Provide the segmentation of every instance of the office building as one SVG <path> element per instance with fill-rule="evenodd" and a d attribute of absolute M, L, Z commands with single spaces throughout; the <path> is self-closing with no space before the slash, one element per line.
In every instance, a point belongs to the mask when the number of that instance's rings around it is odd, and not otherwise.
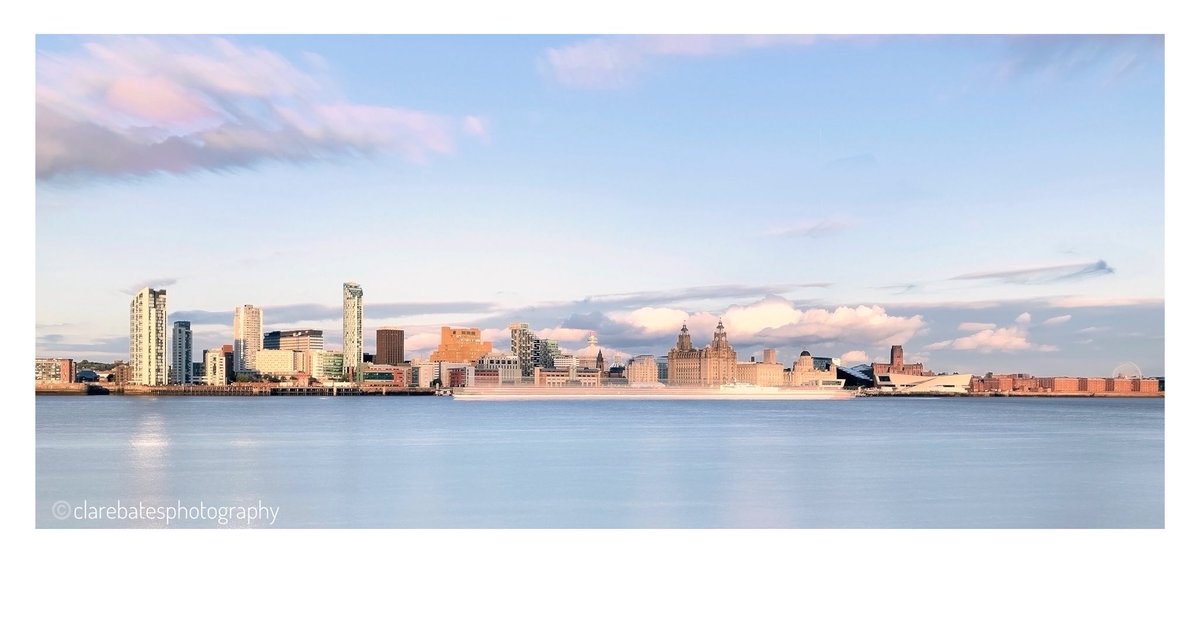
<path fill-rule="evenodd" d="M 363 290 L 356 282 L 345 282 L 343 286 L 343 373 L 352 380 L 363 364 L 363 331 L 362 327 L 363 311 Z"/>
<path fill-rule="evenodd" d="M 255 360 L 258 351 L 263 349 L 262 309 L 251 305 L 243 305 L 235 308 L 234 317 L 234 340 L 233 347 L 234 373 L 243 373 L 256 371 Z"/>
<path fill-rule="evenodd" d="M 286 377 L 293 376 L 302 369 L 304 351 L 265 349 L 257 353 L 256 368 L 258 373 L 265 376 Z"/>
<path fill-rule="evenodd" d="M 173 324 L 171 350 L 170 383 L 175 384 L 189 384 L 193 383 L 192 368 L 192 331 L 190 321 L 176 321 Z"/>
<path fill-rule="evenodd" d="M 430 361 L 435 362 L 462 363 L 471 364 L 492 351 L 492 342 L 481 342 L 481 331 L 477 328 L 455 328 L 445 326 L 441 327 L 441 339 L 438 347 L 430 356 Z"/>
<path fill-rule="evenodd" d="M 734 382 L 736 375 L 736 353 L 729 344 L 723 321 L 719 321 L 710 344 L 701 349 L 694 348 L 686 324 L 682 326 L 676 346 L 668 352 L 668 383 L 672 385 L 684 385 L 717 386 Z"/>
<path fill-rule="evenodd" d="M 381 328 L 376 330 L 376 350 L 374 363 L 381 365 L 390 365 L 397 366 L 404 363 L 404 330 L 392 328 Z"/>
<path fill-rule="evenodd" d="M 147 287 L 139 291 L 130 303 L 130 383 L 141 385 L 164 385 L 168 383 L 167 332 L 167 294 L 165 289 L 157 290 Z"/>
<path fill-rule="evenodd" d="M 522 377 L 520 359 L 516 354 L 508 353 L 492 352 L 480 358 L 476 363 L 477 378 L 480 372 L 495 372 L 495 382 L 499 384 L 512 384 L 519 383 Z M 491 374 L 485 374 L 481 376 L 491 378 Z"/>
<path fill-rule="evenodd" d="M 274 331 L 265 333 L 263 337 L 263 348 L 270 350 L 291 350 L 296 351 L 319 350 L 324 349 L 323 331 L 318 329 L 305 329 L 303 330 L 296 330 Z"/>
<path fill-rule="evenodd" d="M 658 374 L 658 365 L 653 355 L 640 355 L 636 357 L 626 366 L 625 373 L 627 380 L 630 385 L 639 385 L 643 386 L 647 385 L 654 386 L 660 385 Z"/>

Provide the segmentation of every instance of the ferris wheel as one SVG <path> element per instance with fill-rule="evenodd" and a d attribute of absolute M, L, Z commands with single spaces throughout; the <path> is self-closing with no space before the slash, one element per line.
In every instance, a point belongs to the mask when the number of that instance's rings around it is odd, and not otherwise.
<path fill-rule="evenodd" d="M 1120 364 L 1114 369 L 1111 376 L 1114 378 L 1142 378 L 1142 373 L 1140 369 L 1135 363 L 1126 361 Z"/>

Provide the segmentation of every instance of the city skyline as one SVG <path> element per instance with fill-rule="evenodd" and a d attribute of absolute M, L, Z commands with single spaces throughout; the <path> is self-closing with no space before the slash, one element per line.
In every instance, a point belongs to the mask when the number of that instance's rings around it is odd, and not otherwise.
<path fill-rule="evenodd" d="M 940 371 L 1104 375 L 1128 360 L 1150 375 L 1163 375 L 1163 63 L 1161 37 L 462 37 L 38 38 L 37 355 L 113 360 L 130 351 L 120 312 L 132 291 L 149 286 L 171 291 L 169 322 L 191 321 L 195 352 L 232 342 L 233 308 L 249 303 L 263 310 L 263 330 L 323 329 L 330 349 L 341 349 L 342 308 L 332 290 L 353 279 L 365 289 L 360 335 L 371 353 L 377 328 L 404 328 L 406 355 L 429 356 L 444 325 L 476 327 L 502 351 L 513 321 L 574 351 L 594 332 L 606 348 L 632 356 L 667 352 L 684 320 L 695 334 L 710 334 L 720 318 L 739 353 L 775 348 L 786 362 L 806 348 L 855 363 L 886 360 L 891 344 L 903 343 L 908 358 Z M 78 277 L 71 260 L 60 259 L 118 236 L 162 238 L 137 261 L 106 251 L 103 285 Z M 95 146 L 110 137 L 124 152 L 104 155 Z M 248 218 L 263 230 L 254 242 L 244 241 Z M 145 209 L 159 210 L 158 231 L 146 224 Z"/>

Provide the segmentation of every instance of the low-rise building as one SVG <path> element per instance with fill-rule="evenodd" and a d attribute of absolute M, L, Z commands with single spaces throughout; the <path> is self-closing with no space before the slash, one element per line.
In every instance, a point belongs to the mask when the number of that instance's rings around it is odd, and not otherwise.
<path fill-rule="evenodd" d="M 630 385 L 633 386 L 660 385 L 658 363 L 653 355 L 639 355 L 629 362 L 625 369 L 625 375 Z"/>
<path fill-rule="evenodd" d="M 204 350 L 204 363 L 205 367 L 204 382 L 205 385 L 227 385 L 228 381 L 227 359 L 226 353 L 221 350 Z"/>
<path fill-rule="evenodd" d="M 35 363 L 35 383 L 74 383 L 76 373 L 74 359 L 64 358 L 36 358 Z"/>
<path fill-rule="evenodd" d="M 475 366 L 477 380 L 482 372 L 495 370 L 498 384 L 513 384 L 520 383 L 522 379 L 521 368 L 521 361 L 518 355 L 494 351 L 477 359 Z M 490 379 L 492 375 L 489 373 L 486 378 Z"/>
<path fill-rule="evenodd" d="M 797 387 L 809 387 L 818 386 L 827 388 L 832 387 L 843 387 L 845 379 L 838 379 L 837 370 L 830 358 L 829 363 L 823 363 L 819 366 L 808 350 L 804 350 L 793 364 L 788 381 L 789 385 Z"/>
<path fill-rule="evenodd" d="M 736 363 L 735 378 L 737 382 L 767 387 L 774 387 L 786 385 L 788 380 L 784 367 L 775 360 L 775 351 L 767 348 L 764 352 L 763 360 L 757 362 L 752 356 L 750 362 L 740 362 Z"/>
<path fill-rule="evenodd" d="M 572 386 L 589 387 L 598 387 L 601 383 L 602 371 L 592 368 L 576 368 L 573 376 L 570 370 L 549 369 L 537 367 L 534 370 L 534 377 L 533 382 L 535 386 L 554 387 Z"/>
<path fill-rule="evenodd" d="M 256 368 L 259 374 L 266 376 L 292 376 L 297 372 L 304 370 L 304 352 L 296 350 L 270 349 L 262 349 L 256 355 Z"/>

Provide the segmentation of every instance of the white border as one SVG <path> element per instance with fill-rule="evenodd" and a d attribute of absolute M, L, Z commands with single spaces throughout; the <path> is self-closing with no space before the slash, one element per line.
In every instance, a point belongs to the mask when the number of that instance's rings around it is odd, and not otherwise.
<path fill-rule="evenodd" d="M 34 530 L 32 399 L 25 370 L 32 353 L 32 305 L 22 319 L 4 318 L 16 345 L 3 381 L 9 405 L 24 407 L 5 418 L 1 462 L 5 470 L 7 623 L 41 633 L 360 633 L 596 635 L 734 635 L 795 634 L 807 629 L 825 634 L 1016 635 L 1197 635 L 1194 605 L 1197 462 L 1193 401 L 1179 385 L 1167 402 L 1167 530 L 1154 531 L 616 531 L 360 531 L 176 532 Z M 782 11 L 777 3 L 756 2 L 658 5 L 621 1 L 568 9 L 563 2 L 403 4 L 380 16 L 381 3 L 238 3 L 223 1 L 182 5 L 142 2 L 39 4 L 33 16 L 9 23 L 3 41 L 10 98 L 5 101 L 4 189 L 16 230 L 5 233 L 16 306 L 34 294 L 32 278 L 21 273 L 21 264 L 32 264 L 33 33 L 76 32 L 685 32 L 909 33 L 1104 32 L 1167 32 L 1168 373 L 1196 357 L 1180 321 L 1189 316 L 1194 234 L 1185 222 L 1196 213 L 1196 34 L 1186 11 L 1166 2 L 1010 2 L 980 5 L 959 2 L 831 3 Z"/>

